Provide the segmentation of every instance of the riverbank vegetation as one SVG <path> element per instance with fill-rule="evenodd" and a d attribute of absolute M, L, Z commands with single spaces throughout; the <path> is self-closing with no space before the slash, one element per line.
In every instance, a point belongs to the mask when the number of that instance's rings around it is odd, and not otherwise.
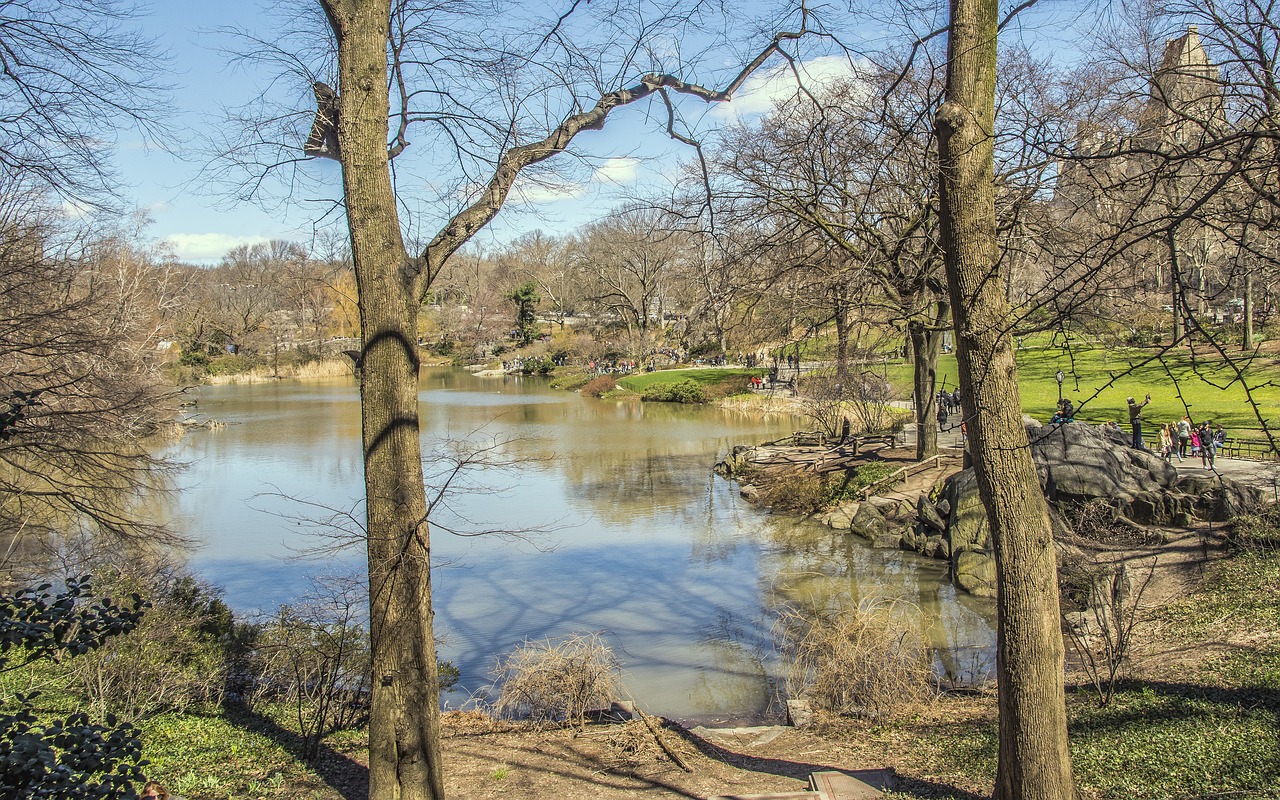
<path fill-rule="evenodd" d="M 1280 587 L 1280 534 L 1274 514 L 1208 533 L 1209 559 L 1187 564 L 1195 583 L 1144 607 L 1132 659 L 1114 697 L 1105 707 L 1082 674 L 1073 670 L 1067 698 L 1075 776 L 1087 796 L 1117 800 L 1199 796 L 1271 797 L 1280 781 L 1280 759 L 1274 748 L 1280 725 L 1280 617 L 1272 600 Z M 39 686 L 45 693 L 35 708 L 42 714 L 106 702 L 125 715 L 147 690 L 146 711 L 135 715 L 148 773 L 191 800 L 232 798 L 339 798 L 362 790 L 366 733 L 358 724 L 309 739 L 315 722 L 298 712 L 297 698 L 271 700 L 269 691 L 230 702 L 208 702 L 221 686 L 208 678 L 198 654 L 218 651 L 226 641 L 242 648 L 247 638 L 206 589 L 179 578 L 152 594 L 155 620 L 143 623 L 172 633 L 118 648 L 136 669 L 146 661 L 169 660 L 164 687 L 136 686 L 122 697 L 94 695 L 74 662 L 5 674 L 4 688 Z M 909 611 L 868 599 L 861 615 L 829 609 L 830 625 L 815 624 L 811 614 L 787 617 L 796 634 L 779 639 L 794 642 L 793 688 L 824 689 L 833 699 L 819 704 L 816 729 L 789 732 L 778 740 L 790 749 L 841 754 L 837 763 L 892 765 L 901 779 L 895 798 L 984 797 L 995 777 L 995 705 L 986 673 L 971 674 L 960 691 L 938 691 L 936 682 L 913 666 L 921 658 L 892 622 Z M 502 720 L 497 708 L 445 718 L 444 753 L 459 771 L 492 780 L 496 763 L 515 781 L 540 773 L 533 756 L 562 735 L 550 720 L 579 719 L 579 710 L 620 689 L 592 693 L 590 704 L 575 694 L 577 671 L 560 669 L 563 685 L 537 685 L 510 696 L 544 698 L 546 718 L 534 729 Z M 635 741 L 624 726 L 591 724 L 573 746 L 632 775 L 651 763 L 669 791 L 685 779 L 657 747 L 638 763 Z M 737 757 L 731 748 L 700 753 L 679 728 L 668 728 L 661 734 L 702 771 L 724 781 L 769 778 L 780 791 L 779 776 L 751 772 L 750 750 Z M 614 678 L 609 656 L 585 638 L 576 650 L 561 642 L 533 643 L 520 663 L 537 661 L 539 680 L 554 681 L 544 662 L 569 663 L 590 652 L 606 684 Z M 622 797 L 595 779 L 567 768 L 553 785 L 560 797 Z M 190 699 L 167 707 L 153 703 L 156 693 L 176 702 L 180 684 Z M 260 628 L 253 647 L 266 649 L 273 636 Z M 723 773 L 732 762 L 747 765 L 744 773 Z M 283 664 L 296 653 L 285 644 Z"/>

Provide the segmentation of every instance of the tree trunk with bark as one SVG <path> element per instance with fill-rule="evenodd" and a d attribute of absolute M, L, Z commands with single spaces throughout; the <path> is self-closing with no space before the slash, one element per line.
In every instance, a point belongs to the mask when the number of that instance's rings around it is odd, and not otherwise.
<path fill-rule="evenodd" d="M 1009 311 L 999 270 L 993 177 L 994 105 L 997 52 L 998 0 L 952 0 L 946 99 L 935 118 L 941 166 L 941 231 L 955 332 L 963 403 L 978 485 L 991 528 L 997 568 L 997 671 L 999 699 L 999 757 L 995 797 L 999 800 L 1074 800 L 1074 790 L 1067 735 L 1056 561 L 1048 514 L 1022 422 Z"/>
<path fill-rule="evenodd" d="M 936 368 L 941 343 L 942 331 L 922 320 L 909 320 L 908 325 L 908 337 L 913 357 L 913 387 L 915 398 L 915 416 L 917 435 L 916 459 L 921 460 L 937 455 L 938 450 L 937 405 L 937 383 Z"/>
<path fill-rule="evenodd" d="M 369 796 L 378 800 L 441 800 L 444 796 L 440 750 L 438 680 L 430 580 L 430 544 L 419 434 L 417 313 L 432 282 L 448 258 L 497 215 L 522 169 L 563 152 L 579 132 L 600 129 L 611 111 L 667 90 L 723 103 L 786 41 L 800 38 L 805 32 L 780 32 L 720 91 L 664 74 L 645 74 L 633 85 L 604 93 L 591 108 L 578 107 L 542 139 L 510 147 L 498 156 L 492 176 L 471 204 L 449 219 L 418 257 L 405 249 L 390 169 L 388 71 L 389 26 L 392 0 L 319 0 L 338 44 L 338 93 L 317 83 L 317 98 L 326 97 L 316 121 L 323 131 L 332 125 L 331 112 L 337 110 L 336 148 L 303 146 L 307 154 L 338 159 L 342 166 L 344 198 L 356 278 L 363 337 L 361 389 L 373 687 L 369 723 Z"/>
<path fill-rule="evenodd" d="M 372 688 L 369 731 L 369 797 L 393 800 L 438 800 L 444 797 L 439 741 L 439 697 L 430 585 L 430 548 L 419 435 L 417 325 L 417 260 L 409 256 L 403 243 L 390 173 L 387 143 L 388 94 L 386 52 L 390 0 L 327 0 L 325 7 L 338 39 L 341 113 L 337 122 L 344 192 L 364 339 L 361 376 L 362 434 L 365 476 L 372 668 Z"/>

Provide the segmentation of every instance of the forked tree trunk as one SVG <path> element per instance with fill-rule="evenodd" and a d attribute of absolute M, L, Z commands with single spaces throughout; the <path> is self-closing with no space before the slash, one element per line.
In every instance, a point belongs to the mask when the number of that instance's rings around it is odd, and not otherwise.
<path fill-rule="evenodd" d="M 441 800 L 444 796 L 439 740 L 439 700 L 430 580 L 430 545 L 419 435 L 417 313 L 429 286 L 448 258 L 497 215 L 521 170 L 562 152 L 579 132 L 601 128 L 612 109 L 634 103 L 665 90 L 696 96 L 707 102 L 724 102 L 786 41 L 800 38 L 804 32 L 781 32 L 721 91 L 662 74 L 645 74 L 633 85 L 604 93 L 592 108 L 577 108 L 543 139 L 511 147 L 500 155 L 490 180 L 473 203 L 455 214 L 416 258 L 405 251 L 390 172 L 388 142 L 388 31 L 392 0 L 319 0 L 338 44 L 337 151 L 303 149 L 310 154 L 337 157 L 342 166 L 345 201 L 364 337 L 361 387 L 373 682 L 369 725 L 370 797 L 376 800 Z M 316 122 L 324 132 L 325 105 Z M 644 332 L 647 317 L 636 320 Z"/>
<path fill-rule="evenodd" d="M 1063 663 L 1055 556 L 1047 509 L 1023 427 L 1008 308 L 998 268 L 993 172 L 994 99 L 997 56 L 997 0 L 952 0 L 946 99 L 936 118 L 941 168 L 941 230 L 957 346 L 960 381 L 977 482 L 991 528 L 997 568 L 997 665 L 999 717 L 999 751 L 996 793 L 997 800 L 1073 800 L 1074 791 L 1066 728 Z"/>
<path fill-rule="evenodd" d="M 439 742 L 439 706 L 430 583 L 430 553 L 419 436 L 416 268 L 403 243 L 388 162 L 386 52 L 390 0 L 328 0 L 326 7 L 338 38 L 341 109 L 338 133 L 348 222 L 359 297 L 364 343 L 361 375 L 362 443 L 364 451 L 372 666 L 372 690 L 369 729 L 369 796 L 381 800 L 439 800 L 444 797 Z"/>

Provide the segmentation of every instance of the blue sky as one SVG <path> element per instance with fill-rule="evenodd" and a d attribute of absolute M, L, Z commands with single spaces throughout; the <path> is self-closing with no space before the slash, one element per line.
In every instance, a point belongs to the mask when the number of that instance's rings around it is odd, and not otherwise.
<path fill-rule="evenodd" d="M 311 242 L 319 207 L 302 195 L 265 209 L 256 204 L 228 200 L 225 187 L 204 175 L 210 152 L 200 139 L 221 119 L 222 109 L 252 100 L 262 77 L 228 65 L 228 58 L 221 50 L 232 43 L 223 30 L 228 24 L 259 30 L 272 24 L 260 0 L 222 0 L 215 2 L 156 0 L 139 23 L 144 32 L 170 53 L 171 70 L 166 81 L 173 87 L 170 126 L 183 143 L 167 148 L 148 147 L 137 136 L 123 138 L 117 155 L 122 184 L 119 188 L 127 204 L 147 212 L 153 220 L 148 235 L 168 244 L 182 261 L 215 264 L 230 247 L 277 238 Z M 498 219 L 475 240 L 482 245 L 500 243 L 528 230 L 565 231 L 602 215 L 643 182 L 667 182 L 690 149 L 664 138 L 658 107 L 635 107 L 616 112 L 604 131 L 585 132 L 575 141 L 575 152 L 584 157 L 567 180 L 553 186 L 521 184 Z M 791 81 L 783 69 L 777 68 L 753 79 L 729 108 L 702 110 L 704 127 L 763 112 Z M 304 168 L 330 187 L 329 196 L 336 194 L 340 173 L 334 161 L 315 161 Z M 820 59 L 811 66 L 815 74 L 826 75 L 843 69 L 835 59 Z"/>
<path fill-rule="evenodd" d="M 182 261 L 215 264 L 230 247 L 279 237 L 310 243 L 316 221 L 327 206 L 302 193 L 266 209 L 255 204 L 228 200 L 225 187 L 203 173 L 211 154 L 200 138 L 221 120 L 222 109 L 252 100 L 261 87 L 263 75 L 229 67 L 223 51 L 233 40 L 221 30 L 231 23 L 269 37 L 273 20 L 262 11 L 270 5 L 257 0 L 222 0 L 214 2 L 187 0 L 155 0 L 140 26 L 171 54 L 172 116 L 168 123 L 188 143 L 168 150 L 144 147 L 138 139 L 123 141 L 118 156 L 126 201 L 152 216 L 151 236 L 168 244 Z M 661 107 L 630 107 L 614 113 L 604 131 L 585 133 L 575 141 L 575 152 L 582 157 L 565 181 L 553 186 L 523 184 L 496 221 L 475 240 L 479 245 L 493 245 L 535 228 L 560 233 L 602 215 L 640 185 L 668 182 L 690 150 L 667 139 L 662 132 Z M 767 111 L 773 99 L 792 90 L 790 75 L 779 63 L 753 78 L 730 106 L 698 109 L 703 130 L 736 117 L 748 117 Z M 313 161 L 303 169 L 327 188 L 327 197 L 337 196 L 340 173 L 334 161 Z M 847 69 L 841 59 L 814 55 L 807 63 L 814 76 L 829 76 Z M 754 0 L 743 7 L 754 8 L 767 0 Z"/>

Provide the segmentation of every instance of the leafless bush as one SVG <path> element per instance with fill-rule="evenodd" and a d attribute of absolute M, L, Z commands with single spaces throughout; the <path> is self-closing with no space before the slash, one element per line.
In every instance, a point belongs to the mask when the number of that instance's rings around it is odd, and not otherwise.
<path fill-rule="evenodd" d="M 1127 664 L 1134 630 L 1140 618 L 1139 608 L 1142 595 L 1153 577 L 1158 559 L 1152 559 L 1147 573 L 1135 587 L 1130 580 L 1124 562 L 1110 563 L 1092 559 L 1078 559 L 1063 562 L 1063 585 L 1075 587 L 1073 596 L 1063 599 L 1063 629 L 1080 665 L 1096 692 L 1100 706 L 1109 705 Z M 1072 605 L 1081 610 L 1071 611 Z"/>
<path fill-rule="evenodd" d="M 318 755 L 320 742 L 328 733 L 361 725 L 366 717 L 370 667 L 369 643 L 364 616 L 367 601 L 363 583 L 353 578 L 329 577 L 315 580 L 315 590 L 294 606 L 282 606 L 274 617 L 260 627 L 255 645 L 260 660 L 261 680 L 294 706 L 299 731 L 303 739 L 303 756 L 310 761 Z"/>
<path fill-rule="evenodd" d="M 1111 545 L 1138 545 L 1147 544 L 1153 537 L 1145 531 L 1121 516 L 1118 510 L 1105 499 L 1097 498 L 1069 507 L 1064 514 L 1076 535 L 1094 544 Z"/>
<path fill-rule="evenodd" d="M 620 695 L 621 686 L 619 661 L 598 633 L 587 634 L 573 634 L 563 638 L 526 642 L 498 661 L 492 673 L 500 688 L 496 708 L 497 714 L 508 717 L 528 718 L 538 722 L 561 722 L 583 724 L 588 711 L 605 706 Z"/>
<path fill-rule="evenodd" d="M 813 472 L 797 469 L 763 469 L 747 463 L 740 471 L 739 477 L 742 483 L 750 484 L 756 487 L 760 504 L 777 511 L 795 512 L 807 514 L 814 513 L 824 507 L 829 497 L 828 478 Z"/>
<path fill-rule="evenodd" d="M 1235 547 L 1246 550 L 1273 550 L 1280 549 L 1280 505 L 1275 505 L 1254 514 L 1242 515 L 1233 520 L 1228 533 L 1228 542 Z"/>
<path fill-rule="evenodd" d="M 598 376 L 589 381 L 580 391 L 580 395 L 599 398 L 604 394 L 617 388 L 617 382 L 615 378 L 611 376 Z"/>
<path fill-rule="evenodd" d="M 805 414 L 813 421 L 818 429 L 833 437 L 840 433 L 844 419 L 848 418 L 854 432 L 881 432 L 891 430 L 898 418 L 889 402 L 892 398 L 889 385 L 883 376 L 868 371 L 857 375 L 849 376 L 842 381 L 833 375 L 810 375 L 804 377 L 800 389 L 800 402 Z"/>
<path fill-rule="evenodd" d="M 100 570 L 94 588 L 113 597 L 137 591 L 152 603 L 138 628 L 127 635 L 112 638 L 104 646 L 72 662 L 70 677 L 99 717 L 111 713 L 132 722 L 163 711 L 177 710 L 221 700 L 225 675 L 221 638 L 230 627 L 231 614 L 218 598 L 216 592 L 187 575 L 160 567 L 139 567 L 127 573 L 106 569 Z"/>
<path fill-rule="evenodd" d="M 925 701 L 936 691 L 928 651 L 916 628 L 905 617 L 903 603 L 875 597 L 852 607 L 843 603 L 832 610 L 813 613 L 790 610 L 782 614 L 777 624 L 777 637 L 783 653 L 788 691 L 794 697 L 805 696 L 814 706 L 844 715 L 882 717 L 894 716 Z"/>

